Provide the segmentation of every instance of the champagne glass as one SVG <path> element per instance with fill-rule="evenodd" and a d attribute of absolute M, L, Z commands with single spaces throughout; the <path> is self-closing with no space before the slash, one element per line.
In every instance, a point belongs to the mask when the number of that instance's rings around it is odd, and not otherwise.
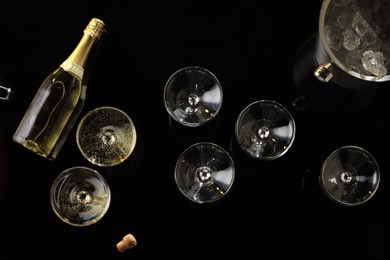
<path fill-rule="evenodd" d="M 331 153 L 324 161 L 321 168 L 319 181 L 321 189 L 328 198 L 340 205 L 345 206 L 357 206 L 363 204 L 373 197 L 380 183 L 380 170 L 377 162 L 371 154 L 363 148 L 355 146 L 342 146 Z"/>
<path fill-rule="evenodd" d="M 272 100 L 257 100 L 246 107 L 241 111 L 236 121 L 235 128 L 235 134 L 236 140 L 239 146 L 244 152 L 247 155 L 258 160 L 263 160 L 268 161 L 277 159 L 284 155 L 291 147 L 295 138 L 296 127 L 294 119 L 290 112 L 281 104 Z"/>
<path fill-rule="evenodd" d="M 135 148 L 136 142 L 136 130 L 132 119 L 123 111 L 117 108 L 108 106 L 102 106 L 94 109 L 88 112 L 81 120 L 77 128 L 76 137 L 78 147 L 85 158 L 93 164 L 103 167 L 108 167 L 120 164 L 128 158 Z"/>
<path fill-rule="evenodd" d="M 220 110 L 222 104 L 223 94 L 220 82 L 214 74 L 208 70 L 204 68 L 196 66 L 189 66 L 180 69 L 171 75 L 166 84 L 164 90 L 164 101 L 165 107 L 169 115 L 179 124 L 190 127 L 195 127 L 203 125 L 216 117 Z"/>
<path fill-rule="evenodd" d="M 65 170 L 56 178 L 51 187 L 50 198 L 52 208 L 57 216 L 64 222 L 74 226 L 87 226 L 95 223 L 101 219 L 105 214 L 109 207 L 111 199 L 111 194 L 110 189 L 106 181 L 100 173 L 90 168 L 81 166 L 76 166 Z"/>
<path fill-rule="evenodd" d="M 231 188 L 235 177 L 235 167 L 232 159 L 228 152 L 218 145 L 210 142 L 200 142 L 191 145 L 182 152 L 176 163 L 174 174 L 176 183 L 181 193 L 190 200 L 199 204 L 215 202 L 225 196 Z"/>

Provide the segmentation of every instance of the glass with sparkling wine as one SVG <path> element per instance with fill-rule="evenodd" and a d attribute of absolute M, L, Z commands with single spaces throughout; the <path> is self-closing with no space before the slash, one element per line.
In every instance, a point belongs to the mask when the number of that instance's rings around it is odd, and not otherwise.
<path fill-rule="evenodd" d="M 57 216 L 64 222 L 74 226 L 87 226 L 98 222 L 106 213 L 109 207 L 111 199 L 111 193 L 107 182 L 100 173 L 88 167 L 77 166 L 65 170 L 56 178 L 52 185 L 50 195 L 50 200 L 52 208 Z"/>
<path fill-rule="evenodd" d="M 77 128 L 76 137 L 77 144 L 83 156 L 91 163 L 102 167 L 108 167 L 120 164 L 128 158 L 135 148 L 137 135 L 133 121 L 125 112 L 117 108 L 108 106 L 102 106 L 94 109 L 88 112 L 81 120 Z"/>

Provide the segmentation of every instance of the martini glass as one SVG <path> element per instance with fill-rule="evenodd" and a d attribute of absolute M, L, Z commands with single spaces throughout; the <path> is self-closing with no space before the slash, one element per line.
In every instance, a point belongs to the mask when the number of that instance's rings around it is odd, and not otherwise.
<path fill-rule="evenodd" d="M 227 151 L 218 145 L 210 142 L 200 142 L 191 145 L 182 152 L 177 161 L 175 168 L 174 175 L 176 183 L 180 191 L 187 199 L 200 204 L 214 202 L 224 197 L 231 190 L 235 175 L 235 169 L 233 160 Z"/>
<path fill-rule="evenodd" d="M 88 226 L 97 222 L 105 215 L 109 207 L 111 199 L 111 194 L 110 189 L 106 181 L 100 173 L 88 167 L 77 166 L 65 170 L 56 178 L 52 185 L 50 195 L 50 200 L 52 208 L 57 216 L 64 222 L 74 226 Z"/>

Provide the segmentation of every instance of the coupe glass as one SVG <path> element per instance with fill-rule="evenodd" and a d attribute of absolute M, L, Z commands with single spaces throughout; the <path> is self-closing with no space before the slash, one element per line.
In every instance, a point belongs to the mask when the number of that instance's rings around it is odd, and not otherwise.
<path fill-rule="evenodd" d="M 294 119 L 289 111 L 284 106 L 277 102 L 272 100 L 259 100 L 250 104 L 240 112 L 235 125 L 235 136 L 238 144 L 247 156 L 260 160 L 264 160 L 268 161 L 277 159 L 284 155 L 291 147 L 295 138 L 296 127 Z"/>
<path fill-rule="evenodd" d="M 216 117 L 221 108 L 223 96 L 221 85 L 216 76 L 208 70 L 204 68 L 196 66 L 188 66 L 180 69 L 171 75 L 166 84 L 164 90 L 164 101 L 165 107 L 170 117 L 180 124 L 190 127 L 195 127 L 203 125 Z"/>
<path fill-rule="evenodd" d="M 94 109 L 88 112 L 81 120 L 77 128 L 76 137 L 78 147 L 85 158 L 93 164 L 103 167 L 113 166 L 121 163 L 127 159 L 134 150 L 136 143 L 136 130 L 132 119 L 123 111 L 115 107 L 103 106 Z"/>
<path fill-rule="evenodd" d="M 373 156 L 364 149 L 356 146 L 343 146 L 333 151 L 324 161 L 321 168 L 319 181 L 321 189 L 327 197 L 338 204 L 345 206 L 358 206 L 368 201 L 375 193 L 379 185 L 380 179 L 380 170 L 378 164 Z"/>
<path fill-rule="evenodd" d="M 221 147 L 211 142 L 200 142 L 191 145 L 182 152 L 177 161 L 175 168 L 174 175 L 176 183 L 181 193 L 187 198 L 192 201 L 200 204 L 214 202 L 225 196 L 231 188 L 235 177 L 235 167 L 232 159 L 228 152 Z"/>
<path fill-rule="evenodd" d="M 90 168 L 80 166 L 76 166 L 65 170 L 56 178 L 51 187 L 50 198 L 52 208 L 57 216 L 66 223 L 75 226 L 87 226 L 95 223 L 103 217 L 109 208 L 111 197 L 110 189 L 103 176 L 96 171 Z"/>

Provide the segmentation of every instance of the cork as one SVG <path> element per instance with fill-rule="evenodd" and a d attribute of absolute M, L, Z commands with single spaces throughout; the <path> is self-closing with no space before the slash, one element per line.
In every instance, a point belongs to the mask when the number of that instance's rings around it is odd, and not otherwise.
<path fill-rule="evenodd" d="M 117 246 L 118 251 L 122 253 L 129 249 L 131 249 L 137 245 L 137 242 L 135 238 L 132 234 L 130 234 L 130 233 L 123 237 L 122 241 L 118 242 L 116 246 Z"/>

